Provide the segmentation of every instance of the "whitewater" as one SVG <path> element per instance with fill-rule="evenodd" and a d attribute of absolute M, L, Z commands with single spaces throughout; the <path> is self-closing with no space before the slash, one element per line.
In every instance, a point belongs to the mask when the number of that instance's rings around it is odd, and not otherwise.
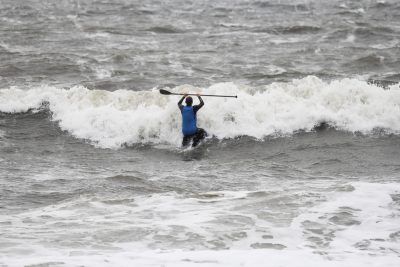
<path fill-rule="evenodd" d="M 199 113 L 198 123 L 212 135 L 220 140 L 244 136 L 248 136 L 260 140 L 268 136 L 289 135 L 299 131 L 311 131 L 322 124 L 326 124 L 338 130 L 367 134 L 382 131 L 388 134 L 398 134 L 400 130 L 400 88 L 398 84 L 392 85 L 388 89 L 355 79 L 347 79 L 325 82 L 318 78 L 311 76 L 288 83 L 274 83 L 257 88 L 237 85 L 233 83 L 219 83 L 206 88 L 199 88 L 189 85 L 183 85 L 170 89 L 174 92 L 186 92 L 210 94 L 238 94 L 238 99 L 222 99 L 206 98 L 206 108 Z M 91 141 L 92 143 L 105 148 L 116 148 L 126 145 L 153 143 L 157 144 L 164 143 L 177 147 L 181 141 L 180 124 L 180 115 L 177 109 L 177 103 L 180 97 L 166 96 L 159 94 L 158 89 L 142 91 L 117 90 L 112 92 L 101 90 L 90 90 L 82 86 L 77 86 L 64 90 L 53 86 L 41 86 L 26 90 L 15 87 L 0 90 L 0 111 L 6 113 L 37 112 L 46 108 L 52 113 L 52 120 L 58 122 L 60 128 L 79 138 Z"/>
<path fill-rule="evenodd" d="M 166 193 L 159 195 L 137 197 L 133 200 L 125 199 L 122 196 L 107 200 L 82 196 L 75 200 L 48 206 L 9 216 L 1 215 L 1 230 L 8 233 L 1 246 L 12 247 L 12 250 L 3 250 L 1 259 L 9 266 L 33 265 L 62 266 L 123 266 L 127 265 L 150 266 L 309 266 L 397 266 L 399 262 L 398 253 L 399 249 L 398 200 L 400 188 L 398 183 L 381 184 L 362 182 L 355 182 L 339 189 L 334 193 L 327 193 L 323 203 L 311 207 L 307 205 L 293 215 L 292 223 L 266 221 L 260 214 L 275 210 L 269 206 L 258 206 L 259 212 L 253 215 L 241 205 L 254 205 L 269 195 L 270 201 L 274 202 L 273 194 L 277 194 L 280 190 L 274 185 L 265 191 L 219 191 L 207 192 L 182 199 L 176 194 Z M 165 247 L 162 243 L 171 235 L 175 236 L 169 244 L 174 247 Z M 214 220 L 217 218 L 230 221 L 221 225 Z M 309 193 L 298 191 L 297 195 L 306 198 Z M 282 188 L 294 189 L 284 184 Z M 397 197 L 393 206 L 393 196 Z M 25 240 L 19 244 L 17 240 Z M 335 187 L 331 180 L 330 185 Z"/>
<path fill-rule="evenodd" d="M 87 266 L 248 267 L 280 266 L 291 267 L 399 267 L 400 261 L 400 2 L 396 0 L 221 0 L 217 1 L 101 0 L 0 0 L 0 266 L 61 267 Z M 235 95 L 239 98 L 203 97 L 205 104 L 197 114 L 198 125 L 210 134 L 197 148 L 182 149 L 181 116 L 177 104 L 181 96 L 161 95 L 159 89 L 177 93 Z"/>

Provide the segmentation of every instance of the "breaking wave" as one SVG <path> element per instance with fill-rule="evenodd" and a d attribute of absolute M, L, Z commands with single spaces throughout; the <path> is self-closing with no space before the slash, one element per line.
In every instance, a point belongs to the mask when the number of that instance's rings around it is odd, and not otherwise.
<path fill-rule="evenodd" d="M 247 136 L 259 139 L 271 135 L 291 134 L 299 130 L 310 131 L 322 123 L 327 124 L 339 130 L 369 134 L 378 128 L 388 133 L 400 134 L 400 89 L 398 84 L 391 86 L 387 89 L 355 79 L 346 79 L 327 82 L 312 76 L 287 83 L 276 83 L 256 88 L 228 83 L 219 83 L 206 88 L 197 88 L 186 84 L 169 90 L 176 92 L 190 91 L 211 94 L 238 94 L 238 99 L 205 98 L 205 106 L 198 114 L 198 125 L 219 139 Z M 127 144 L 148 143 L 179 145 L 181 141 L 180 123 L 181 119 L 177 104 L 179 97 L 160 95 L 157 89 L 146 91 L 117 90 L 113 92 L 102 90 L 90 90 L 81 86 L 76 86 L 69 89 L 62 89 L 51 86 L 41 86 L 25 90 L 14 87 L 0 90 L 0 111 L 4 113 L 18 113 L 30 111 L 36 112 L 41 110 L 44 106 L 51 111 L 53 120 L 58 122 L 60 127 L 78 138 L 86 139 L 101 147 L 110 148 L 117 148 Z"/>

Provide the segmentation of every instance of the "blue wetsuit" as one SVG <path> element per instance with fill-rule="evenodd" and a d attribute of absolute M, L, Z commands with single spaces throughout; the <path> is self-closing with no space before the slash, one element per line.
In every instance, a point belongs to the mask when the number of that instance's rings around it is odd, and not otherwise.
<path fill-rule="evenodd" d="M 197 118 L 196 114 L 198 109 L 194 107 L 190 106 L 182 106 L 181 110 L 182 118 L 182 132 L 184 136 L 189 136 L 195 134 L 197 131 Z"/>
<path fill-rule="evenodd" d="M 181 97 L 183 98 L 178 102 L 178 106 L 181 112 L 182 116 L 182 132 L 184 136 L 182 143 L 183 146 L 186 146 L 193 140 L 192 146 L 196 146 L 200 141 L 206 137 L 206 132 L 202 129 L 197 127 L 197 111 L 205 104 L 199 96 L 200 103 L 199 105 L 191 106 L 192 105 L 183 106 L 182 103 L 185 97 Z"/>

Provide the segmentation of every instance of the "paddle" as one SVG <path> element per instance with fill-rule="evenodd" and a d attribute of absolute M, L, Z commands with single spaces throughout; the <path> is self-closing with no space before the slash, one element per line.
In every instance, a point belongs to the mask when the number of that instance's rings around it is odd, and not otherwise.
<path fill-rule="evenodd" d="M 197 94 L 187 94 L 177 93 L 173 93 L 163 89 L 161 89 L 159 90 L 161 94 L 166 95 L 188 95 L 197 96 Z M 200 94 L 200 96 L 204 96 L 217 97 L 228 97 L 237 98 L 237 95 L 212 95 L 204 94 Z"/>

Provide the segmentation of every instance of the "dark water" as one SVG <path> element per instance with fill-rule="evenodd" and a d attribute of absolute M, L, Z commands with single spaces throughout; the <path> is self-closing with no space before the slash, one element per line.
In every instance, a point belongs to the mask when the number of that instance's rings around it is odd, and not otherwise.
<path fill-rule="evenodd" d="M 398 266 L 400 262 L 400 183 L 400 113 L 399 66 L 400 4 L 396 1 L 277 1 L 89 1 L 16 1 L 0 0 L 0 266 L 263 266 L 267 264 L 287 266 Z M 154 87 L 177 91 L 188 90 L 239 95 L 237 100 L 207 98 L 205 107 L 199 113 L 199 124 L 209 132 L 210 138 L 197 149 L 180 149 L 180 116 L 176 104 L 178 98 L 160 96 Z"/>
<path fill-rule="evenodd" d="M 1 87 L 47 83 L 68 86 L 78 84 L 107 90 L 124 89 L 145 90 L 156 86 L 190 84 L 203 86 L 223 81 L 232 81 L 255 85 L 262 85 L 277 81 L 286 81 L 311 75 L 329 79 L 357 77 L 398 82 L 400 19 L 400 4 L 396 1 L 247 1 L 240 0 L 228 1 L 65 1 L 11 1 L 3 0 L 0 5 L 0 53 Z"/>

